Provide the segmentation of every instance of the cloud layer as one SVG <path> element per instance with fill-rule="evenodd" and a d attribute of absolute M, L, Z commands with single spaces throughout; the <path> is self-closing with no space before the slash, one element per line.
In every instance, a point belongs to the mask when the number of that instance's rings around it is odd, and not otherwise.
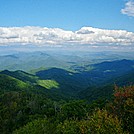
<path fill-rule="evenodd" d="M 40 46 L 51 45 L 112 45 L 117 46 L 115 45 L 129 46 L 133 46 L 134 42 L 134 33 L 123 30 L 109 30 L 101 29 L 90 27 L 82 27 L 80 30 L 76 31 L 66 31 L 62 29 L 57 28 L 35 27 L 28 26 L 26 27 L 0 27 L 0 45 L 5 45 L 20 44 L 24 45 L 31 44 Z"/>
<path fill-rule="evenodd" d="M 134 1 L 131 0 L 129 1 L 125 4 L 125 8 L 121 10 L 122 15 L 123 14 L 127 14 L 126 15 L 134 17 Z"/>

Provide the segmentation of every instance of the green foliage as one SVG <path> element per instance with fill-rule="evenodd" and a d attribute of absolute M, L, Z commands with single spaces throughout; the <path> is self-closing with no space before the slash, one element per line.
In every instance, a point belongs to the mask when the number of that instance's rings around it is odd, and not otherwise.
<path fill-rule="evenodd" d="M 105 134 L 109 133 L 110 134 L 114 134 L 112 133 L 117 134 L 122 133 L 121 122 L 117 119 L 119 118 L 112 116 L 114 115 L 110 115 L 106 110 L 99 110 L 93 114 L 90 118 L 89 120 L 89 124 L 90 132 L 94 134 Z"/>
<path fill-rule="evenodd" d="M 82 91 L 78 93 L 79 98 L 81 99 L 85 99 L 89 102 L 91 102 L 97 100 L 103 100 L 110 99 L 112 94 L 113 94 L 114 86 L 113 84 L 109 84 L 102 86 L 98 87 L 92 86 L 86 89 L 87 90 L 82 90 Z"/>
<path fill-rule="evenodd" d="M 110 102 L 104 97 L 105 93 L 110 96 L 112 87 L 108 85 L 101 88 L 95 88 L 90 91 L 92 92 L 82 92 L 88 96 L 86 96 L 88 100 L 95 100 L 90 103 L 85 102 L 87 101 L 79 100 L 65 100 L 63 97 L 59 99 L 57 94 L 54 94 L 54 92 L 50 92 L 53 90 L 48 90 L 42 87 L 44 85 L 49 88 L 55 86 L 59 86 L 55 81 L 49 80 L 42 80 L 38 81 L 42 86 L 35 85 L 28 82 L 28 83 L 18 79 L 11 76 L 0 74 L 0 134 L 11 134 L 9 133 L 17 134 L 76 134 L 108 134 L 106 133 L 113 134 L 124 134 L 125 132 L 128 134 L 133 134 L 134 132 L 133 125 L 134 123 L 132 119 L 134 118 L 134 86 L 123 87 L 123 88 L 119 87 L 115 87 L 115 91 L 113 97 L 114 97 Z M 27 80 L 31 80 L 33 77 L 28 76 Z M 28 74 L 24 75 L 23 72 L 20 72 L 20 75 L 22 74 L 26 77 Z M 97 95 L 91 95 L 95 93 Z M 20 76 L 18 77 L 22 79 L 21 76 Z M 108 89 L 110 91 L 107 93 Z"/>
<path fill-rule="evenodd" d="M 49 117 L 54 116 L 55 114 L 54 106 L 52 101 L 44 96 L 39 94 L 27 92 L 17 92 L 11 91 L 13 92 L 8 92 L 1 95 L 0 98 L 1 101 L 0 106 L 0 133 L 7 133 L 7 134 L 31 121 L 38 118 Z"/>
<path fill-rule="evenodd" d="M 30 85 L 22 81 L 10 76 L 2 74 L 0 74 L 0 89 L 1 93 L 3 91 L 15 91 L 24 90 L 30 87 Z"/>
<path fill-rule="evenodd" d="M 77 120 L 66 120 L 62 123 L 61 123 L 57 126 L 57 130 L 56 130 L 58 134 L 80 134 L 80 132 L 78 122 Z"/>
<path fill-rule="evenodd" d="M 65 103 L 61 108 L 61 112 L 60 117 L 61 115 L 62 119 L 68 119 L 72 118 L 77 119 L 75 118 L 80 119 L 81 119 L 85 117 L 87 113 L 87 108 L 88 108 L 87 104 L 83 101 L 70 101 L 72 102 Z"/>
<path fill-rule="evenodd" d="M 131 133 L 134 133 L 134 129 L 133 124 L 134 126 L 134 119 L 133 121 L 134 117 L 134 86 L 132 85 L 133 86 L 122 87 L 124 88 L 115 86 L 115 91 L 114 95 L 115 99 L 114 98 L 114 103 L 109 106 L 110 107 L 109 110 L 114 114 L 118 116 L 123 123 L 122 123 L 124 130 L 126 130 Z"/>
<path fill-rule="evenodd" d="M 5 74 L 9 76 L 13 77 L 20 80 L 24 82 L 31 83 L 36 83 L 36 82 L 38 79 L 38 77 L 34 75 L 30 74 L 20 70 L 16 71 L 11 71 L 5 70 L 1 72 L 0 71 L 1 74 Z"/>
<path fill-rule="evenodd" d="M 54 133 L 53 128 L 53 124 L 51 125 L 47 119 L 37 119 L 39 120 L 35 120 L 33 121 L 28 123 L 28 124 L 21 128 L 13 132 L 13 134 L 50 134 Z"/>
<path fill-rule="evenodd" d="M 117 134 L 122 134 L 123 132 L 121 127 L 121 123 L 118 119 L 117 117 L 113 117 L 111 114 L 110 116 L 106 110 L 98 110 L 97 112 L 93 112 L 95 113 L 90 117 L 85 120 L 79 120 L 81 121 L 75 120 L 66 120 L 62 123 L 60 123 L 57 127 L 57 129 L 58 133 L 69 134 L 90 134 L 88 133 L 95 134 L 114 134 L 112 133 Z"/>

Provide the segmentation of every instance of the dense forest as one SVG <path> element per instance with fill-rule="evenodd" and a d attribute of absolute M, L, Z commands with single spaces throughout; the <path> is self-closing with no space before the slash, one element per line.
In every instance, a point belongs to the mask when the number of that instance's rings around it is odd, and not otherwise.
<path fill-rule="evenodd" d="M 10 61 L 13 68 L 22 66 L 24 70 L 12 70 L 11 66 L 4 64 L 4 59 L 1 65 L 4 70 L 0 70 L 0 133 L 3 134 L 108 134 L 106 133 L 115 134 L 134 134 L 134 120 L 133 122 L 134 114 L 134 60 L 129 60 L 125 59 L 99 62 L 90 64 L 84 58 L 80 59 L 80 56 L 70 57 L 72 56 L 60 55 L 59 57 L 63 62 L 66 67 L 58 68 L 57 62 L 52 62 L 52 57 L 44 53 L 37 52 L 24 57 L 24 54 L 20 54 L 15 57 L 14 55 L 4 56 L 5 61 Z M 35 59 L 41 63 L 45 64 L 49 66 L 50 63 L 45 61 L 47 60 L 56 65 L 49 68 L 42 68 L 32 69 L 33 65 L 38 66 L 37 62 L 33 62 Z M 32 71 L 26 71 L 28 68 L 27 63 L 30 67 L 29 68 Z M 8 66 L 11 70 L 5 70 Z M 104 60 L 103 57 L 100 61 Z M 103 54 L 98 54 L 99 56 Z"/>
<path fill-rule="evenodd" d="M 89 93 L 89 89 L 82 91 L 78 93 L 77 97 L 69 97 L 64 94 L 60 94 L 54 90 L 49 90 L 39 85 L 35 84 L 31 84 L 29 77 L 23 76 L 23 80 L 18 79 L 12 76 L 5 74 L 0 74 L 0 133 L 5 134 L 11 134 L 9 133 L 18 134 L 91 134 L 108 134 L 106 133 L 115 134 L 134 134 L 134 120 L 133 122 L 134 114 L 134 86 L 132 85 L 119 87 L 115 85 L 108 85 L 101 87 L 101 89 L 93 87 Z M 131 78 L 130 75 L 125 75 L 126 79 Z M 123 81 L 120 77 L 116 81 Z M 21 78 L 18 74 L 18 78 Z M 7 71 L 4 72 L 7 73 Z"/>

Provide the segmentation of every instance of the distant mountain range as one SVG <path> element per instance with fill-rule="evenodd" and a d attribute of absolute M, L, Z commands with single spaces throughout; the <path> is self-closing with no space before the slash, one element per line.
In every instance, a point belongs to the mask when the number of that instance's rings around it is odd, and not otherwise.
<path fill-rule="evenodd" d="M 100 63 L 105 61 L 109 61 L 120 60 L 125 59 L 134 60 L 133 54 L 132 52 L 128 53 L 122 52 L 89 52 L 81 51 L 77 52 L 73 51 L 62 51 L 64 52 L 58 51 L 38 51 L 34 52 L 19 52 L 7 54 L 0 54 L 0 70 L 9 70 L 11 71 L 22 70 L 33 74 L 38 71 L 50 68 L 60 68 L 68 71 L 75 72 L 79 72 L 88 71 L 92 69 L 92 64 L 95 64 Z"/>
<path fill-rule="evenodd" d="M 92 64 L 92 69 L 88 71 L 74 72 L 58 68 L 52 68 L 39 71 L 38 70 L 35 74 L 31 74 L 20 70 L 16 71 L 11 71 L 5 70 L 0 72 L 1 76 L 1 79 L 6 77 L 5 76 L 5 75 L 14 80 L 21 81 L 21 85 L 29 84 L 27 85 L 35 87 L 41 87 L 46 89 L 50 89 L 58 94 L 62 94 L 62 95 L 78 97 L 80 94 L 80 97 L 85 96 L 89 96 L 90 100 L 91 98 L 90 94 L 94 93 L 94 95 L 101 94 L 107 94 L 111 95 L 112 91 L 114 82 L 118 85 L 122 85 L 133 84 L 134 82 L 134 61 L 132 60 L 127 60 L 123 59 L 125 60 L 108 61 L 100 63 L 94 64 Z M 112 88 L 108 88 L 111 91 L 107 91 L 107 87 L 112 87 Z"/>

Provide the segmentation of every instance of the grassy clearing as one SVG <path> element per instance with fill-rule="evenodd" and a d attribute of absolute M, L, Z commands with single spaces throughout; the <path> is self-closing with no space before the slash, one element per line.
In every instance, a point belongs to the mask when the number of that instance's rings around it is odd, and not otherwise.
<path fill-rule="evenodd" d="M 54 80 L 38 80 L 37 84 L 38 82 L 38 86 L 39 85 L 46 88 L 46 89 L 59 88 L 59 83 L 58 83 Z"/>

